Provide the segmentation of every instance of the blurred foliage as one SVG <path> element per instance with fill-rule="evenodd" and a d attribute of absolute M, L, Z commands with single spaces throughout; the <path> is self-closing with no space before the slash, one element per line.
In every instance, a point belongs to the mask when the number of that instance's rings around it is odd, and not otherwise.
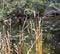
<path fill-rule="evenodd" d="M 9 1 L 5 1 L 5 0 L 3 0 L 3 3 L 1 4 L 2 8 L 0 8 L 0 12 L 2 13 L 0 15 L 2 15 L 0 16 L 1 18 L 6 18 L 13 10 L 16 10 L 17 8 L 29 9 L 32 10 L 33 8 L 34 10 L 39 11 L 42 13 L 44 12 L 44 5 L 40 4 L 39 2 L 36 1 L 31 1 L 31 0 L 22 0 L 19 2 L 19 0 L 18 1 L 13 1 L 12 3 L 11 1 L 9 2 Z M 28 11 L 27 13 L 29 13 Z M 2 17 L 1 16 L 2 16 Z"/>
<path fill-rule="evenodd" d="M 44 13 L 46 7 L 47 8 L 48 7 L 49 10 L 50 8 L 55 6 L 60 8 L 60 3 L 50 3 L 48 4 L 47 0 L 22 0 L 20 1 L 20 0 L 13 1 L 13 0 L 9 1 L 8 0 L 3 0 L 3 2 L 0 4 L 0 19 L 5 19 L 7 16 L 9 16 L 11 12 L 15 11 L 16 10 L 20 9 L 21 8 L 25 10 L 27 10 L 27 14 L 32 14 L 31 10 L 40 11 L 40 13 Z M 60 38 L 59 35 L 60 35 L 60 30 L 59 30 L 60 29 L 60 26 L 59 26 L 60 24 L 58 24 L 57 22 L 56 23 L 55 22 L 54 23 L 53 22 L 49 22 L 49 23 L 45 22 L 43 23 L 43 31 L 45 33 L 43 37 L 44 38 L 43 44 L 44 46 L 43 46 L 43 53 L 46 54 L 48 53 L 48 54 L 50 53 L 50 54 L 56 54 L 58 52 L 60 53 L 60 52 L 58 51 L 59 49 L 58 49 L 58 46 L 60 46 L 59 43 L 60 40 L 59 40 Z M 16 34 L 16 32 L 18 32 L 19 29 L 17 30 L 16 25 L 14 29 L 11 30 L 13 31 L 13 34 Z M 28 49 L 27 46 L 24 46 L 25 49 L 24 50 L 25 51 L 25 54 L 26 54 L 27 51 Z M 32 35 L 35 35 L 33 34 L 31 35 L 31 34 L 29 34 L 30 37 L 29 38 L 31 38 Z M 34 52 L 32 52 L 32 54 L 35 54 L 35 49 Z M 2 26 L 0 27 L 0 29 L 2 29 Z M 14 30 L 16 30 L 15 32 Z M 53 53 L 51 53 L 52 51 Z M 53 1 L 53 0 L 50 1 Z M 50 24 L 50 23 L 52 23 Z M 28 42 L 29 42 L 30 40 Z M 58 44 L 56 45 L 56 44 Z M 54 48 L 54 47 L 56 47 Z M 57 48 L 55 49 L 55 48 Z M 57 49 L 57 51 L 56 50 Z M 54 52 L 56 52 L 54 53 Z M 47 3 L 46 2 L 47 2 Z M 29 23 L 29 22 L 28 22 Z M 59 22 L 60 23 L 60 22 Z M 57 24 L 57 25 L 56 25 Z M 17 43 L 17 42 L 16 42 Z M 54 51 L 54 52 L 53 51 Z"/>

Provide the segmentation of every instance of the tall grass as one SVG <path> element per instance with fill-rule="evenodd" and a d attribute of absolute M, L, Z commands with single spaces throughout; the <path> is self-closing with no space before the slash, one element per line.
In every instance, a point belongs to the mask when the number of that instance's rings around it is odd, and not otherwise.
<path fill-rule="evenodd" d="M 9 27 L 10 31 L 6 31 L 3 25 L 3 31 L 1 35 L 1 41 L 2 39 L 1 44 L 1 54 L 42 54 L 42 35 L 41 24 L 40 26 L 41 21 L 40 20 L 42 19 L 38 19 L 36 20 L 38 21 L 34 21 L 37 19 L 34 19 L 27 20 L 27 18 L 26 18 L 22 27 L 19 27 L 22 29 L 18 30 L 21 32 L 17 35 L 15 36 L 19 37 L 19 40 L 17 44 L 13 44 L 12 40 L 11 36 L 12 38 L 11 32 L 12 34 L 11 28 L 12 30 L 11 19 L 10 22 L 10 29 Z M 29 39 L 33 38 L 32 39 L 32 40 Z M 38 22 L 38 23 L 37 24 L 37 22 Z M 27 34 L 26 35 L 26 33 L 27 33 Z M 26 40 L 27 39 L 29 40 Z M 26 43 L 26 41 L 27 41 L 27 42 Z M 29 42 L 28 43 L 28 41 L 29 41 Z M 24 50 L 25 50 L 25 51 L 24 52 Z"/>

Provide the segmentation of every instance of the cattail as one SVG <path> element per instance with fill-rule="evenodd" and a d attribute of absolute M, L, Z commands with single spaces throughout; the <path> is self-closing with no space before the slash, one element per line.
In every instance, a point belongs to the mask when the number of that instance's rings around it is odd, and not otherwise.
<path fill-rule="evenodd" d="M 42 35 L 41 28 L 41 24 L 40 26 L 41 22 L 40 23 L 41 19 L 41 17 L 39 22 L 39 14 L 38 17 L 38 25 L 36 27 L 36 40 L 39 35 L 40 34 L 41 34 L 37 41 L 36 46 L 36 53 L 38 54 L 42 54 Z"/>

